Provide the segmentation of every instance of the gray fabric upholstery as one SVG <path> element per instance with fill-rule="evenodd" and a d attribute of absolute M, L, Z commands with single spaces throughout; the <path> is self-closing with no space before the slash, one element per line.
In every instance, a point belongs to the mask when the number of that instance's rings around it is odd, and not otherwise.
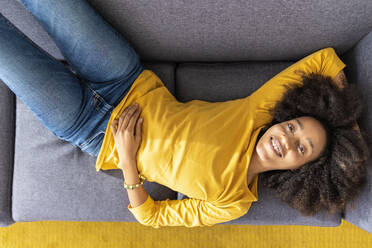
<path fill-rule="evenodd" d="M 232 62 L 228 63 L 180 63 L 177 68 L 176 75 L 176 98 L 182 102 L 186 102 L 195 99 L 213 102 L 220 102 L 247 97 L 276 74 L 292 64 L 294 62 Z"/>
<path fill-rule="evenodd" d="M 364 35 L 369 32 L 372 24 L 372 4 L 370 0 L 351 1 L 347 0 L 280 1 L 274 0 L 268 1 L 242 0 L 216 0 L 212 1 L 200 0 L 179 1 L 167 0 L 160 1 L 132 0 L 88 0 L 114 27 L 126 36 L 144 60 L 161 60 L 181 62 L 242 61 L 253 60 L 267 61 L 294 60 L 304 54 L 317 49 L 330 46 L 340 49 L 341 53 L 348 50 Z"/>
<path fill-rule="evenodd" d="M 346 77 L 350 83 L 356 83 L 359 88 L 359 92 L 361 96 L 365 106 L 364 110 L 360 119 L 358 122 L 361 129 L 372 133 L 372 110 L 371 106 L 372 102 L 372 31 L 360 41 L 348 52 L 347 52 L 343 58 L 346 64 L 348 64 L 348 70 L 345 70 Z M 367 184 L 361 195 L 355 203 L 355 210 L 347 210 L 345 213 L 345 220 L 371 233 L 372 233 L 372 159 L 369 159 L 365 164 L 367 171 Z"/>
<path fill-rule="evenodd" d="M 23 5 L 16 0 L 0 0 L 0 12 L 8 19 L 19 29 L 27 36 L 39 46 L 51 55 L 57 59 L 63 60 L 64 58 L 60 51 L 48 33 L 44 30 L 35 17 L 25 9 Z"/>
<path fill-rule="evenodd" d="M 15 133 L 14 126 L 14 115 L 15 107 L 14 103 L 15 99 L 14 94 L 9 90 L 7 86 L 0 81 L 0 127 L 0 196 L 0 226 L 7 226 L 14 223 L 11 216 L 11 196 L 13 172 L 14 138 Z"/>
<path fill-rule="evenodd" d="M 370 15 L 372 11 L 372 2 L 368 0 L 353 1 L 343 0 L 285 1 L 263 1 L 219 0 L 211 1 L 201 0 L 181 1 L 165 0 L 161 1 L 131 0 L 87 0 L 98 12 L 128 40 L 144 61 L 152 61 L 194 62 L 199 61 L 207 62 L 234 61 L 268 61 L 295 60 L 302 55 L 321 48 L 331 46 L 338 49 L 342 53 L 346 52 L 358 41 L 369 32 L 372 26 L 372 19 Z M 22 5 L 15 0 L 0 0 L 1 12 L 12 21 L 15 25 L 40 46 L 58 59 L 64 58 L 52 40 L 29 13 L 25 12 Z"/>
<path fill-rule="evenodd" d="M 163 81 L 169 90 L 181 102 L 197 99 L 215 102 L 245 97 L 273 76 L 307 54 L 329 46 L 334 47 L 347 66 L 345 72 L 350 82 L 362 85 L 364 99 L 367 104 L 371 102 L 371 56 L 372 4 L 371 0 L 349 1 L 345 0 L 287 1 L 242 1 L 238 0 L 224 1 L 190 1 L 86 0 L 129 41 L 140 55 L 145 67 L 154 71 Z M 43 126 L 21 101 L 10 92 L 0 81 L 0 154 L 2 158 L 0 162 L 0 225 L 5 226 L 18 221 L 62 220 L 123 221 L 137 222 L 126 208 L 128 202 L 127 193 L 122 188 L 122 175 L 114 170 L 97 173 L 94 168 L 95 158 L 83 153 L 76 147 L 59 139 Z M 322 213 L 312 217 L 302 217 L 295 211 L 276 199 L 272 192 L 261 187 L 260 180 L 258 186 L 259 201 L 253 204 L 247 214 L 238 219 L 223 224 L 336 226 L 340 224 L 341 216 L 333 216 L 330 220 Z M 53 56 L 61 60 L 65 59 L 51 38 L 30 13 L 16 0 L 0 0 L 0 12 L 38 45 Z M 371 186 L 371 167 L 369 161 L 369 183 L 359 200 L 355 211 L 345 213 L 346 220 L 372 233 Z M 145 182 L 144 187 L 154 199 L 180 199 L 187 197 L 155 183 Z M 361 129 L 370 131 L 372 114 L 367 109 L 360 123 Z"/>
<path fill-rule="evenodd" d="M 258 195 L 259 197 L 258 202 L 253 203 L 247 214 L 237 219 L 227 222 L 222 224 L 228 224 L 241 225 L 245 224 L 254 225 L 295 225 L 316 226 L 333 227 L 341 225 L 341 217 L 336 214 L 329 217 L 323 212 L 311 217 L 305 217 L 300 215 L 296 210 L 289 207 L 283 202 L 279 200 L 275 197 L 275 193 L 271 190 L 263 187 L 259 176 L 258 189 Z"/>

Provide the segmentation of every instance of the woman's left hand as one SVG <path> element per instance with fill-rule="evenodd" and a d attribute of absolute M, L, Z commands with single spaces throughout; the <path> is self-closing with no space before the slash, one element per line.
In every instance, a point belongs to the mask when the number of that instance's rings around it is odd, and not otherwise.
<path fill-rule="evenodd" d="M 124 169 L 123 167 L 131 162 L 136 162 L 136 155 L 142 140 L 141 136 L 142 132 L 142 128 L 143 118 L 139 118 L 141 110 L 139 106 L 131 105 L 124 110 L 119 119 L 112 120 L 111 128 L 117 149 L 118 151 L 120 162 L 118 166 L 122 169 Z"/>

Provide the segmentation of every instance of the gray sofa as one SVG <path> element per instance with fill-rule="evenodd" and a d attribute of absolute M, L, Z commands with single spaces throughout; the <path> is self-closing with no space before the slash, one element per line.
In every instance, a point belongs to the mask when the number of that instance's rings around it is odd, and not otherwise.
<path fill-rule="evenodd" d="M 372 0 L 351 1 L 347 0 L 289 1 L 280 0 L 264 1 L 218 0 L 214 1 L 196 0 L 189 1 L 87 0 L 91 5 L 132 44 L 141 57 L 145 68 L 153 70 L 162 80 L 171 93 L 181 102 L 197 99 L 214 102 L 247 97 L 272 77 L 306 55 L 326 47 L 333 47 L 347 66 L 344 71 L 350 83 L 357 83 L 362 89 L 361 94 L 366 104 L 363 116 L 358 123 L 361 129 L 371 132 L 372 116 L 368 105 L 372 99 Z M 75 221 L 105 221 L 138 222 L 126 208 L 129 202 L 126 191 L 122 186 L 123 178 L 120 170 L 95 171 L 95 157 L 90 156 L 71 144 L 59 139 L 46 129 L 20 99 L 16 96 L 0 80 L 0 226 L 8 226 L 16 222 L 26 222 L 48 220 Z M 340 225 L 341 218 L 367 231 L 372 233 L 372 176 L 371 161 L 367 161 L 368 171 L 368 185 L 356 203 L 355 210 L 328 218 L 324 211 L 312 217 L 305 217 L 276 198 L 273 192 L 262 187 L 259 179 L 258 188 L 259 201 L 254 203 L 246 215 L 223 224 L 248 225 L 299 225 L 335 227 Z M 64 62 L 64 58 L 51 38 L 31 14 L 16 0 L 0 0 L 0 12 L 37 44 L 57 59 Z M 186 196 L 155 183 L 145 181 L 144 187 L 154 200 L 181 199 Z"/>

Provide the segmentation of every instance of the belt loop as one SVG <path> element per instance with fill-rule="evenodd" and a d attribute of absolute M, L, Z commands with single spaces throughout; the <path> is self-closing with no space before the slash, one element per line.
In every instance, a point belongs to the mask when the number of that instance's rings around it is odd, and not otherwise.
<path fill-rule="evenodd" d="M 87 82 L 84 80 L 82 81 L 86 87 L 87 88 L 91 91 L 93 95 L 94 105 L 97 110 L 104 114 L 109 111 L 110 111 L 115 108 L 114 107 L 105 101 L 105 99 L 101 96 L 93 89 L 89 86 L 88 82 Z"/>
<path fill-rule="evenodd" d="M 108 113 L 106 112 L 111 112 L 111 111 L 113 108 L 113 106 L 112 106 L 105 101 L 100 95 L 93 90 L 94 98 L 94 105 L 97 110 L 104 114 Z"/>

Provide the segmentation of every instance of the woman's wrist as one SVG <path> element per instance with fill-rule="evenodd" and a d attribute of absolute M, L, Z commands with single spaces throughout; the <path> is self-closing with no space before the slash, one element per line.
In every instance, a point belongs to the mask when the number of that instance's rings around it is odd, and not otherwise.
<path fill-rule="evenodd" d="M 143 186 L 144 185 L 140 185 L 139 187 L 132 189 L 127 189 L 128 196 L 130 203 L 130 208 L 134 208 L 139 206 L 143 204 L 149 196 Z M 123 167 L 122 171 L 124 176 L 124 180 L 127 185 L 135 185 L 140 183 L 139 173 L 138 172 L 136 163 L 131 163 L 129 166 Z"/>
<path fill-rule="evenodd" d="M 124 162 L 119 162 L 119 163 L 118 167 L 122 169 L 124 171 L 128 169 L 126 168 L 137 167 L 137 163 L 136 160 L 127 160 Z"/>
<path fill-rule="evenodd" d="M 139 183 L 140 183 L 139 175 L 136 164 L 130 163 L 128 167 L 128 163 L 126 167 L 121 167 L 123 168 L 122 170 L 125 182 L 128 185 L 133 185 Z"/>

